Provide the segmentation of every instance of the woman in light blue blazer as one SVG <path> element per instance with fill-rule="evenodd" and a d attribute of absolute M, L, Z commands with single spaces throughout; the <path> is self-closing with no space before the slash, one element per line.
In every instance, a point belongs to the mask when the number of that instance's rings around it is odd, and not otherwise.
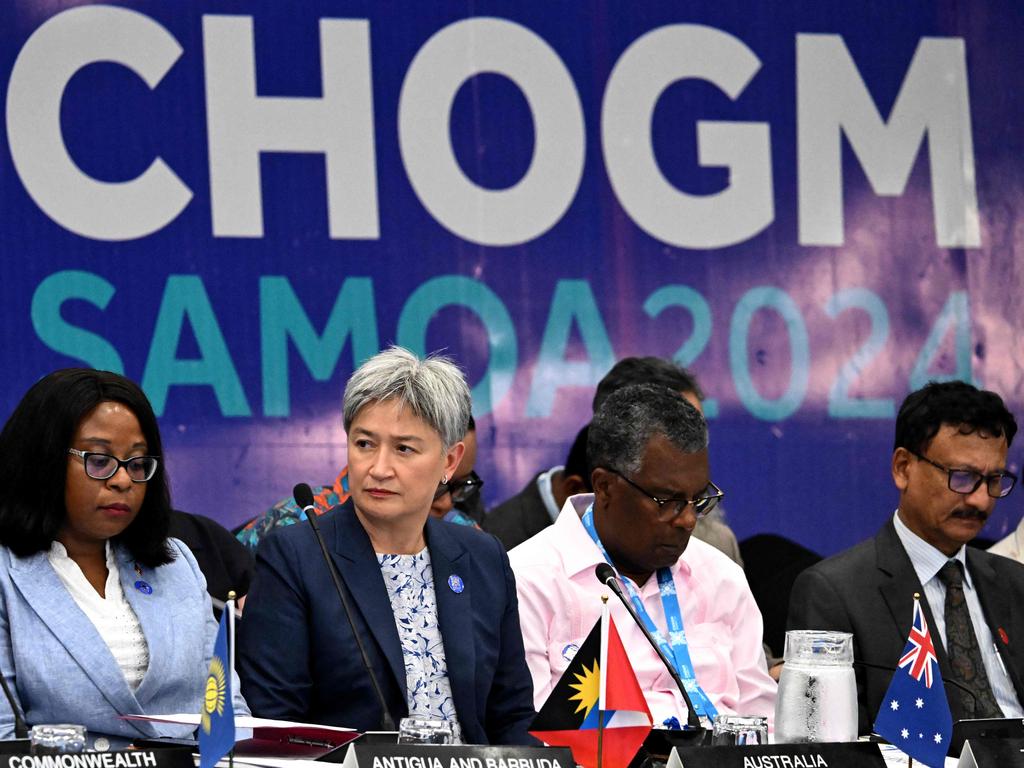
<path fill-rule="evenodd" d="M 121 719 L 132 714 L 199 713 L 216 631 L 205 580 L 187 546 L 167 536 L 171 506 L 156 417 L 142 391 L 128 379 L 112 373 L 79 368 L 61 370 L 44 377 L 27 392 L 0 434 L 0 670 L 27 724 L 67 722 L 85 725 L 90 733 L 126 738 L 191 735 L 193 728 Z M 6 699 L 0 699 L 0 739 L 14 736 L 14 715 Z M 235 713 L 249 713 L 235 685 Z"/>

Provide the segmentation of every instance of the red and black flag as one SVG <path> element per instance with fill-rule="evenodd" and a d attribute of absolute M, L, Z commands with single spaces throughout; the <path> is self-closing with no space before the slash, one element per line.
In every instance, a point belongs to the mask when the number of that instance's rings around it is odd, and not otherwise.
<path fill-rule="evenodd" d="M 533 722 L 530 732 L 549 745 L 570 747 L 577 763 L 587 768 L 625 766 L 633 758 L 651 729 L 651 719 L 645 700 L 616 629 L 606 609 L 577 652 Z M 599 741 L 601 757 L 599 762 Z"/>

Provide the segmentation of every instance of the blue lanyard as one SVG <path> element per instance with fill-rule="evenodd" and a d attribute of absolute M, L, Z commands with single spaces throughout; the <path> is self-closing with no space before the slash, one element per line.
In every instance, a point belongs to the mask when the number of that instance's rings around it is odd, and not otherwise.
<path fill-rule="evenodd" d="M 689 652 L 675 583 L 670 568 L 662 568 L 657 571 L 658 586 L 669 632 L 668 641 L 657 627 L 643 604 L 638 591 L 630 580 L 618 577 L 626 589 L 635 610 L 666 656 L 672 663 L 680 677 L 698 715 L 712 720 L 717 713 L 717 709 L 696 681 Z M 583 525 L 606 561 L 614 566 L 596 530 L 593 513 L 593 504 L 590 504 L 582 517 Z"/>

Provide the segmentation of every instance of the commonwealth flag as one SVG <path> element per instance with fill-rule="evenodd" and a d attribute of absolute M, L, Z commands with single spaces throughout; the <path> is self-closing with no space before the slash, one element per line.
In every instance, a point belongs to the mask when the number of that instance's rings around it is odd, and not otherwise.
<path fill-rule="evenodd" d="M 913 621 L 907 643 L 875 721 L 875 731 L 912 758 L 932 768 L 942 768 L 952 733 L 952 719 L 938 664 L 935 648 L 919 599 L 915 596 Z"/>
<path fill-rule="evenodd" d="M 235 729 L 232 690 L 232 667 L 229 652 L 229 637 L 233 634 L 234 602 L 229 600 L 223 611 L 205 686 L 199 734 L 200 768 L 211 768 L 233 748 L 235 743 Z"/>
<path fill-rule="evenodd" d="M 533 722 L 530 733 L 550 745 L 570 747 L 577 763 L 587 768 L 620 768 L 627 765 L 636 753 L 651 729 L 651 717 L 644 697 L 613 622 L 606 608 L 603 614 L 580 647 Z M 601 759 L 599 763 L 599 740 Z"/>

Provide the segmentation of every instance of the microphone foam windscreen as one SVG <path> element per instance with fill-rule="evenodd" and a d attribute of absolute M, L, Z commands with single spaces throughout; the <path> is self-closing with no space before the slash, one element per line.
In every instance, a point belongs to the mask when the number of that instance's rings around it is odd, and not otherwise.
<path fill-rule="evenodd" d="M 613 568 L 607 563 L 599 563 L 595 569 L 595 575 L 602 584 L 607 584 L 610 579 L 615 580 L 615 573 Z"/>
<path fill-rule="evenodd" d="M 293 487 L 293 497 L 300 508 L 304 509 L 311 506 L 315 506 L 314 501 L 314 496 L 311 487 L 305 483 L 299 483 Z"/>

